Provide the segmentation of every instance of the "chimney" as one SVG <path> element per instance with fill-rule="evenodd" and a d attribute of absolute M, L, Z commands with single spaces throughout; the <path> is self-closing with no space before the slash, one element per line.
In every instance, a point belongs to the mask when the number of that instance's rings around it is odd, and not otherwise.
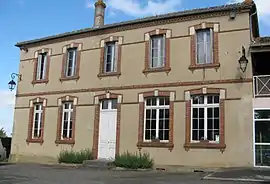
<path fill-rule="evenodd" d="M 94 23 L 94 28 L 98 28 L 103 26 L 104 24 L 104 17 L 106 5 L 103 1 L 104 0 L 97 0 L 97 2 L 95 4 L 95 8 Z"/>

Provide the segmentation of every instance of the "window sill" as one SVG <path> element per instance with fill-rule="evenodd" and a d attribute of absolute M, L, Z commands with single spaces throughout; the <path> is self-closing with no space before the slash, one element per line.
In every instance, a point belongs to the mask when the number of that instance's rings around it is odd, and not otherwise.
<path fill-rule="evenodd" d="M 214 63 L 216 64 L 202 64 L 190 65 L 189 68 L 191 70 L 201 69 L 208 68 L 213 68 L 217 69 L 221 66 L 220 65 L 219 63 Z"/>
<path fill-rule="evenodd" d="M 71 139 L 65 139 L 67 140 L 64 139 L 62 140 L 57 140 L 54 142 L 58 145 L 59 144 L 67 144 L 74 145 L 75 144 L 75 140 Z"/>
<path fill-rule="evenodd" d="M 38 143 L 43 144 L 44 142 L 43 138 L 39 138 L 35 139 L 31 138 L 27 138 L 26 140 L 27 144 L 32 143 Z"/>
<path fill-rule="evenodd" d="M 171 68 L 169 67 L 162 67 L 160 68 L 148 68 L 143 70 L 143 73 L 146 75 L 149 73 L 164 72 L 168 74 L 171 70 Z"/>
<path fill-rule="evenodd" d="M 59 79 L 61 82 L 65 81 L 74 80 L 78 81 L 80 77 L 78 76 L 73 76 L 71 77 L 62 77 Z"/>
<path fill-rule="evenodd" d="M 206 141 L 205 142 L 203 141 L 199 143 L 185 143 L 184 145 L 184 149 L 185 147 L 186 151 L 189 151 L 189 149 L 220 149 L 221 152 L 225 152 L 224 151 L 226 147 L 226 144 L 218 143 L 219 144 L 215 143 L 210 143 Z"/>
<path fill-rule="evenodd" d="M 44 79 L 40 80 L 33 80 L 32 82 L 33 86 L 35 84 L 44 84 L 42 83 L 47 84 L 49 82 L 48 79 Z"/>
<path fill-rule="evenodd" d="M 163 142 L 138 142 L 137 145 L 138 148 L 147 147 L 163 148 L 167 148 L 171 151 L 173 149 L 174 145 L 173 143 L 165 142 L 167 143 Z"/>
<path fill-rule="evenodd" d="M 106 77 L 111 77 L 116 76 L 118 77 L 122 74 L 120 72 L 112 72 L 108 73 L 100 73 L 97 75 L 99 78 Z"/>

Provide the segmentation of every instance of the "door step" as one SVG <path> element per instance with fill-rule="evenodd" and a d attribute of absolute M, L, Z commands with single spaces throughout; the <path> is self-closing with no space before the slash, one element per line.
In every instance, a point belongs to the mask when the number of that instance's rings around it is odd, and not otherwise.
<path fill-rule="evenodd" d="M 88 160 L 84 161 L 83 166 L 87 168 L 103 169 L 110 169 L 115 167 L 112 164 L 113 161 L 107 160 L 103 160 L 99 159 L 97 160 Z"/>

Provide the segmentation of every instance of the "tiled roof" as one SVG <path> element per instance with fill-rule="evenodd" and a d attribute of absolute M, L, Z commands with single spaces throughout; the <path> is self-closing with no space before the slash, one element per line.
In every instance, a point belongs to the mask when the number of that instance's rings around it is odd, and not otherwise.
<path fill-rule="evenodd" d="M 171 18 L 177 17 L 181 17 L 200 14 L 216 12 L 228 11 L 233 10 L 240 10 L 251 9 L 254 5 L 254 3 L 249 4 L 244 2 L 242 3 L 228 4 L 226 5 L 203 8 L 188 10 L 176 12 L 160 15 L 147 17 L 128 21 L 121 22 L 110 24 L 105 25 L 99 28 L 87 28 L 73 31 L 55 35 L 41 38 L 17 43 L 16 46 L 20 47 L 25 45 L 54 39 L 59 38 L 85 33 L 95 31 L 117 27 L 134 24 L 152 21 Z"/>

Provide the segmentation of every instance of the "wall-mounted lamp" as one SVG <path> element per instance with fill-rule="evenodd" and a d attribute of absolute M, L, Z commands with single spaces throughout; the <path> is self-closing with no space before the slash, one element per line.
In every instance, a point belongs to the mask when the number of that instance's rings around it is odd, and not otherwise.
<path fill-rule="evenodd" d="M 21 74 L 13 73 L 12 72 L 11 77 L 12 80 L 8 83 L 9 87 L 9 88 L 11 91 L 15 89 L 16 83 L 14 80 L 16 76 L 17 78 L 18 76 L 18 81 L 21 81 Z"/>
<path fill-rule="evenodd" d="M 248 60 L 246 57 L 246 52 L 244 46 L 242 46 L 242 55 L 240 59 L 238 60 L 240 67 L 240 68 L 243 73 L 245 72 L 247 68 Z"/>

